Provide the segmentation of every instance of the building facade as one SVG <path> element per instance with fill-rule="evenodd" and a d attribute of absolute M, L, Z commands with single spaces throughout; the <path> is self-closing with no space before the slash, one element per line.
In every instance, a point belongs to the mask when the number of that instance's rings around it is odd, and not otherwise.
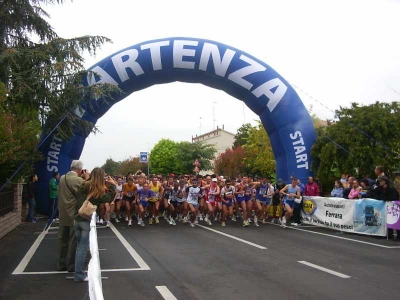
<path fill-rule="evenodd" d="M 214 146 L 217 151 L 214 158 L 216 158 L 222 153 L 224 153 L 227 148 L 231 149 L 234 143 L 235 139 L 235 134 L 225 130 L 223 125 L 221 129 L 217 126 L 218 127 L 214 130 L 198 136 L 192 137 L 192 143 L 199 142 L 205 143 Z M 212 174 L 215 172 L 212 170 L 203 170 L 199 173 L 202 175 L 208 174 Z M 214 164 L 214 161 L 211 163 Z"/>

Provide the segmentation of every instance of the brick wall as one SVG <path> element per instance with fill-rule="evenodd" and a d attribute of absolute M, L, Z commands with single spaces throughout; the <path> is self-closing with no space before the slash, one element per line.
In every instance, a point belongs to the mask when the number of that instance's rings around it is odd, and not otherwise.
<path fill-rule="evenodd" d="M 22 189 L 23 185 L 21 184 L 17 184 L 15 185 L 14 186 L 14 208 L 13 212 L 7 213 L 4 217 L 0 217 L 0 239 L 13 230 L 18 226 L 21 224 L 22 206 Z"/>

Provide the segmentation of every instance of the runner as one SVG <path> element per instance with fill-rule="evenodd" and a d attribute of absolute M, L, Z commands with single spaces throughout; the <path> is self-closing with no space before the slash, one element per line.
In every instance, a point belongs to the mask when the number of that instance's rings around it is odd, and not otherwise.
<path fill-rule="evenodd" d="M 248 223 L 251 223 L 251 219 L 250 218 L 252 214 L 253 208 L 252 197 L 253 199 L 253 185 L 249 178 L 247 177 L 243 177 L 242 182 L 243 185 L 245 190 L 245 195 L 244 199 L 246 203 L 246 209 L 247 215 L 243 216 L 243 218 L 247 220 Z"/>
<path fill-rule="evenodd" d="M 164 190 L 163 197 L 163 204 L 164 208 L 163 215 L 164 219 L 169 222 L 169 221 L 171 217 L 171 212 L 173 209 L 173 207 L 171 211 L 170 206 L 170 198 L 171 192 L 174 187 L 174 174 L 170 174 L 170 175 L 167 180 L 163 185 Z"/>
<path fill-rule="evenodd" d="M 173 187 L 169 192 L 169 217 L 167 220 L 169 224 L 175 226 L 176 224 L 175 220 L 177 215 L 178 207 L 183 205 L 178 201 L 183 199 L 183 194 L 180 188 L 180 184 L 177 180 L 173 182 Z"/>
<path fill-rule="evenodd" d="M 269 180 L 267 176 L 263 176 L 261 182 L 259 182 L 255 183 L 256 191 L 256 205 L 257 209 L 256 210 L 257 214 L 254 218 L 254 222 L 255 226 L 259 226 L 258 224 L 258 220 L 262 220 L 262 224 L 266 224 L 266 217 L 271 204 L 271 198 L 274 194 L 274 190 L 272 186 L 269 182 Z"/>
<path fill-rule="evenodd" d="M 225 183 L 225 187 L 221 189 L 221 196 L 223 212 L 222 221 L 222 226 L 225 227 L 226 225 L 227 216 L 229 215 L 232 220 L 233 214 L 233 201 L 235 189 L 231 184 L 231 180 L 230 179 L 226 179 Z"/>
<path fill-rule="evenodd" d="M 115 213 L 116 215 L 115 218 L 115 222 L 119 224 L 120 220 L 122 217 L 120 213 L 120 210 L 122 202 L 122 192 L 123 186 L 122 181 L 122 177 L 118 177 L 117 180 L 116 191 L 116 195 L 114 200 L 112 201 L 111 206 L 111 213 L 113 213 L 115 209 Z"/>
<path fill-rule="evenodd" d="M 126 214 L 125 221 L 128 221 L 128 226 L 132 226 L 131 213 L 131 208 L 134 203 L 135 199 L 135 195 L 137 191 L 137 187 L 136 186 L 133 182 L 133 177 L 128 177 L 127 179 L 127 183 L 124 184 L 122 189 L 123 199 L 123 205 L 125 206 L 126 210 Z"/>
<path fill-rule="evenodd" d="M 273 213 L 272 217 L 274 221 L 275 224 L 281 223 L 282 218 L 283 214 L 283 200 L 284 196 L 279 192 L 286 186 L 282 179 L 278 179 L 275 185 L 274 190 L 273 201 Z M 277 211 L 279 207 L 279 214 L 277 214 Z"/>
<path fill-rule="evenodd" d="M 147 208 L 149 203 L 149 199 L 153 196 L 153 194 L 149 187 L 148 183 L 144 182 L 142 188 L 137 193 L 139 213 L 139 218 L 138 225 L 142 226 L 143 227 L 145 226 L 144 222 L 145 212 Z M 152 219 L 150 217 L 149 221 L 149 225 Z"/>
<path fill-rule="evenodd" d="M 150 189 L 153 193 L 152 197 L 149 200 L 149 207 L 148 209 L 150 213 L 149 220 L 149 225 L 153 225 L 153 218 L 155 219 L 155 223 L 158 224 L 159 222 L 159 213 L 160 199 L 162 199 L 163 194 L 164 190 L 162 186 L 159 182 L 157 176 L 154 175 L 149 186 Z"/>
<path fill-rule="evenodd" d="M 195 227 L 194 223 L 197 217 L 198 213 L 199 202 L 199 198 L 201 198 L 201 193 L 202 189 L 198 186 L 198 179 L 194 178 L 191 183 L 193 184 L 187 188 L 185 193 L 190 213 L 191 213 L 190 224 L 191 227 Z"/>
<path fill-rule="evenodd" d="M 236 185 L 235 193 L 236 201 L 238 208 L 237 208 L 239 211 L 239 206 L 242 210 L 242 215 L 243 223 L 243 227 L 245 227 L 249 226 L 248 218 L 247 213 L 247 207 L 245 199 L 245 189 L 244 185 L 241 182 Z"/>
<path fill-rule="evenodd" d="M 185 214 L 185 204 L 187 204 L 185 196 L 186 185 L 186 181 L 184 179 L 180 179 L 182 180 L 179 180 L 179 193 L 177 197 L 178 206 L 176 208 L 176 212 L 178 216 L 178 221 L 182 221 L 183 219 L 183 215 L 185 215 L 188 213 Z"/>
<path fill-rule="evenodd" d="M 220 189 L 217 183 L 217 178 L 213 178 L 210 183 L 210 186 L 205 189 L 205 194 L 207 209 L 207 214 L 204 220 L 209 226 L 213 226 L 212 225 L 211 221 L 214 216 L 214 212 L 216 208 L 216 197 L 220 195 Z"/>
<path fill-rule="evenodd" d="M 284 204 L 286 212 L 284 217 L 282 219 L 282 227 L 285 228 L 286 226 L 286 222 L 290 220 L 290 219 L 293 214 L 293 210 L 295 201 L 294 200 L 295 198 L 300 199 L 300 189 L 297 185 L 297 179 L 293 177 L 292 180 L 292 184 L 286 185 L 279 193 L 285 196 L 284 200 Z"/>

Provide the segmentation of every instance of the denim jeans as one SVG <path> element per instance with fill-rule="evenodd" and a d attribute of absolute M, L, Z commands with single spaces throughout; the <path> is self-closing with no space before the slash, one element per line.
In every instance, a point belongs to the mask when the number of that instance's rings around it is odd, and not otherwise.
<path fill-rule="evenodd" d="M 53 219 L 58 217 L 58 198 L 50 198 L 49 201 L 49 218 L 53 218 Z"/>
<path fill-rule="evenodd" d="M 74 281 L 81 281 L 86 278 L 85 269 L 85 263 L 88 249 L 89 245 L 90 221 L 74 221 L 75 234 L 76 238 L 77 244 L 75 259 L 75 270 Z"/>
<path fill-rule="evenodd" d="M 28 214 L 26 218 L 27 221 L 33 221 L 34 219 L 36 207 L 36 203 L 34 198 L 26 200 L 29 207 Z"/>

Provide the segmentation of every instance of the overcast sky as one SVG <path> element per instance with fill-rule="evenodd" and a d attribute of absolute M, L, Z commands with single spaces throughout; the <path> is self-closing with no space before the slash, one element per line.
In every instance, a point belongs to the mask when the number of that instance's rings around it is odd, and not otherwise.
<path fill-rule="evenodd" d="M 396 0 L 300 0 L 193 1 L 175 0 L 132 1 L 122 0 L 75 0 L 61 5 L 49 6 L 45 9 L 51 16 L 50 22 L 59 35 L 66 38 L 88 35 L 101 35 L 112 39 L 113 43 L 104 45 L 94 58 L 85 54 L 87 68 L 100 60 L 126 47 L 149 40 L 179 36 L 214 40 L 245 51 L 268 64 L 293 85 L 307 108 L 312 105 L 314 113 L 323 119 L 332 119 L 334 110 L 353 102 L 368 104 L 378 101 L 400 101 L 400 95 L 390 89 L 400 92 L 400 1 Z M 218 125 L 233 133 L 245 122 L 253 122 L 259 118 L 238 100 L 220 91 L 197 84 L 174 83 L 152 87 L 133 94 L 113 106 L 97 123 L 101 132 L 88 138 L 81 158 L 88 169 L 100 166 L 110 157 L 118 161 L 151 149 L 161 138 L 169 138 L 176 141 L 191 141 L 192 136 L 210 131 Z M 304 91 L 324 104 L 319 104 L 302 91 Z"/>

